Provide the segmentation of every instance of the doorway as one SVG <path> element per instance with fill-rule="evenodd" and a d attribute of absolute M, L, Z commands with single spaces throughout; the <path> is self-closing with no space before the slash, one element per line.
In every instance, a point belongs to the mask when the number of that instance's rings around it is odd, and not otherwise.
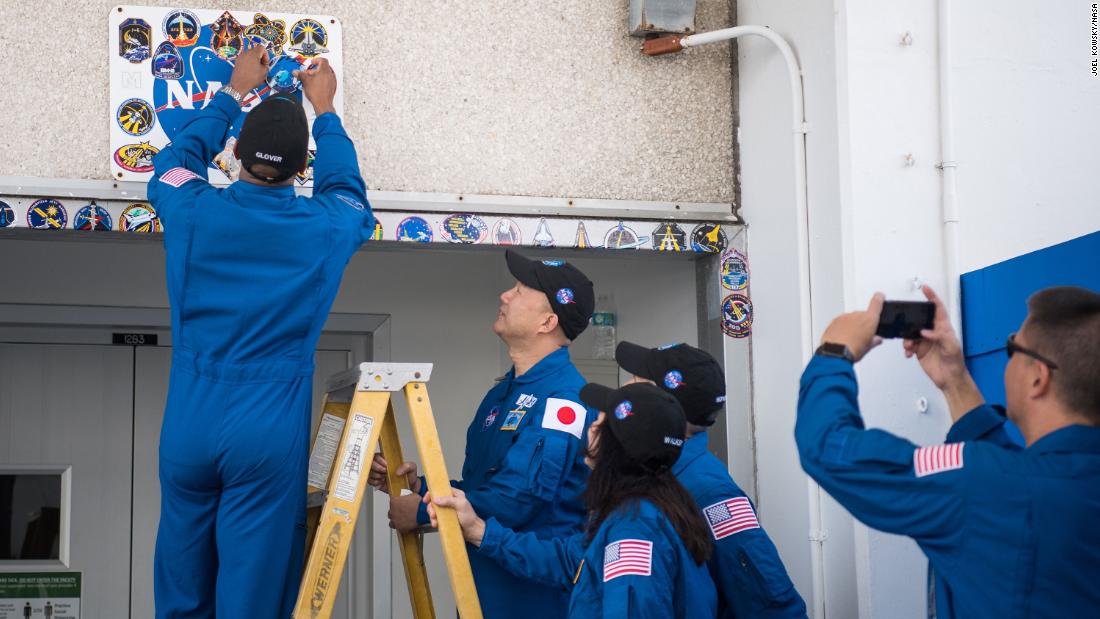
<path fill-rule="evenodd" d="M 61 497 L 63 517 L 58 535 L 59 559 L 0 561 L 0 570 L 83 571 L 82 608 L 84 616 L 145 618 L 153 616 L 152 568 L 160 501 L 157 459 L 160 426 L 167 392 L 172 349 L 167 310 L 51 307 L 46 318 L 64 318 L 55 324 L 44 324 L 37 308 L 0 304 L 0 472 L 47 469 L 67 472 L 68 478 Z M 374 357 L 374 331 L 388 329 L 386 315 L 332 315 L 318 344 L 313 390 L 314 424 L 318 423 L 321 396 L 327 376 Z M 348 578 L 358 566 L 371 565 L 369 518 L 363 518 L 357 537 L 364 542 L 351 552 L 333 617 L 350 617 L 369 603 L 372 578 Z M 144 338 L 115 338 L 118 333 L 142 334 Z"/>

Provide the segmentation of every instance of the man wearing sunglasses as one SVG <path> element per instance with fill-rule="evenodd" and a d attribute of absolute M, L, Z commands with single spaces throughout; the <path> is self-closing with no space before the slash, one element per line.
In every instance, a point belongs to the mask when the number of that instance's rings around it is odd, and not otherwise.
<path fill-rule="evenodd" d="M 1100 294 L 1078 287 L 1049 288 L 1030 296 L 1028 318 L 1005 345 L 1010 358 L 1005 371 L 1007 415 L 1024 434 L 1026 447 L 1015 445 L 1004 431 L 1005 413 L 985 403 L 965 365 L 960 344 L 943 304 L 927 286 L 923 293 L 937 306 L 933 328 L 904 343 L 906 357 L 916 357 L 925 373 L 943 392 L 953 420 L 946 444 L 922 447 L 880 430 L 865 430 L 859 411 L 854 364 L 878 343 L 875 333 L 884 297 L 876 293 L 867 310 L 841 315 L 826 328 L 822 346 L 803 373 L 795 433 L 804 470 L 867 526 L 912 537 L 928 557 L 935 576 L 932 604 L 937 618 L 1004 617 L 1095 617 L 1100 609 L 1100 550 L 1095 531 L 1100 518 L 1100 335 Z"/>

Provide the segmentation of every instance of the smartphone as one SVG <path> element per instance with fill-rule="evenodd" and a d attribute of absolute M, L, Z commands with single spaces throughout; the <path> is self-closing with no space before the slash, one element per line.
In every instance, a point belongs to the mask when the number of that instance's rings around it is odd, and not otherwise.
<path fill-rule="evenodd" d="M 922 301 L 888 301 L 884 302 L 877 329 L 876 335 L 887 338 L 919 339 L 921 329 L 932 329 L 935 312 L 935 306 L 932 302 Z"/>

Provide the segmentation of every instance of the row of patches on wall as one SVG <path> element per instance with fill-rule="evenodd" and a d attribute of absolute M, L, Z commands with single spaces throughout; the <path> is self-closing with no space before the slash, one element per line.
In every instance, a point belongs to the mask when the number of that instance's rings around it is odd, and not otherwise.
<path fill-rule="evenodd" d="M 733 338 L 744 338 L 751 334 L 753 310 L 748 294 L 749 278 L 748 260 L 744 254 L 730 247 L 721 223 L 705 223 L 694 224 L 689 235 L 677 222 L 658 222 L 649 235 L 640 234 L 636 231 L 654 223 L 639 221 L 574 220 L 538 218 L 485 218 L 472 214 L 415 214 L 377 211 L 373 240 L 402 242 L 588 249 L 639 250 L 720 254 L 719 283 L 723 297 L 721 305 L 721 327 L 724 334 Z M 75 209 L 70 219 L 69 210 L 58 199 L 44 198 L 31 201 L 21 217 L 9 203 L 0 201 L 0 228 L 25 228 L 49 230 L 121 231 L 135 233 L 162 233 L 161 221 L 152 206 L 146 203 L 87 203 Z"/>
<path fill-rule="evenodd" d="M 69 228 L 77 230 L 96 231 L 110 231 L 115 229 L 115 220 L 108 208 L 93 201 L 76 209 L 70 220 L 69 210 L 57 199 L 38 199 L 30 203 L 23 218 L 17 217 L 15 209 L 6 202 L 0 201 L 0 228 L 24 227 L 42 230 L 56 230 Z M 127 232 L 144 233 L 162 232 L 160 220 L 152 206 L 146 203 L 132 203 L 125 206 L 117 216 L 118 230 Z"/>

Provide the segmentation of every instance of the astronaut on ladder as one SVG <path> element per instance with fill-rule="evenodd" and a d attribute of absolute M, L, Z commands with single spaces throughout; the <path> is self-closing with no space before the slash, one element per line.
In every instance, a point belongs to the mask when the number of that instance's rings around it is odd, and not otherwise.
<path fill-rule="evenodd" d="M 164 219 L 168 290 L 172 308 L 173 362 L 160 444 L 161 518 L 155 557 L 154 586 L 157 618 L 288 617 L 298 588 L 304 550 L 306 481 L 314 349 L 348 261 L 374 229 L 354 148 L 332 106 L 337 77 L 322 59 L 300 75 L 305 93 L 318 115 L 312 128 L 317 147 L 312 198 L 294 196 L 294 175 L 305 169 L 308 143 L 307 117 L 300 103 L 284 95 L 270 97 L 247 114 L 237 146 L 242 160 L 242 179 L 222 190 L 205 182 L 209 163 L 225 142 L 229 125 L 240 118 L 243 98 L 264 83 L 268 72 L 265 49 L 257 46 L 239 55 L 229 82 L 156 158 L 148 196 Z"/>

